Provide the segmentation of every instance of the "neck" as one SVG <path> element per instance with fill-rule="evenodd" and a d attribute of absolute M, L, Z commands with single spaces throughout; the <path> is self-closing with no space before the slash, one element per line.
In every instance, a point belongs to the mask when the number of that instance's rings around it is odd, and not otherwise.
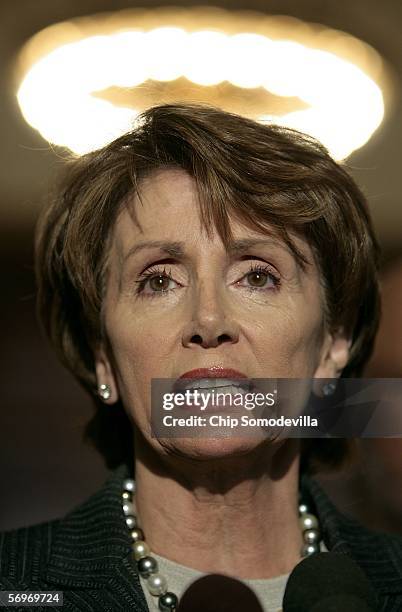
<path fill-rule="evenodd" d="M 158 453 L 137 433 L 135 443 L 136 452 L 135 467 L 136 491 L 135 500 L 139 524 L 143 528 L 146 540 L 152 552 L 176 562 L 203 572 L 224 574 L 246 579 L 269 578 L 290 572 L 299 560 L 302 540 L 298 517 L 298 440 L 288 440 L 276 446 L 264 443 L 245 455 L 201 460 L 182 456 Z"/>

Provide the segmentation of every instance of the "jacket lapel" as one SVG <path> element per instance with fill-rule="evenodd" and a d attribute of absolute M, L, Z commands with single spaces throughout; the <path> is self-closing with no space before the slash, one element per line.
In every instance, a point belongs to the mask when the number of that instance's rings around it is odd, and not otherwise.
<path fill-rule="evenodd" d="M 61 587 L 67 592 L 76 589 L 102 589 L 113 590 L 114 598 L 118 597 L 124 610 L 131 609 L 141 612 L 148 612 L 148 607 L 142 590 L 131 549 L 131 543 L 121 506 L 121 496 L 123 479 L 129 476 L 128 469 L 125 465 L 121 465 L 112 474 L 100 490 L 60 521 L 55 521 L 52 527 L 51 547 L 48 562 L 41 576 L 47 583 Z"/>
<path fill-rule="evenodd" d="M 392 534 L 378 533 L 369 530 L 356 521 L 340 513 L 315 480 L 306 476 L 302 476 L 302 488 L 309 497 L 311 502 L 316 509 L 327 548 L 332 552 L 343 553 L 352 557 L 363 570 L 377 592 L 385 594 L 393 594 L 402 593 L 402 537 Z"/>

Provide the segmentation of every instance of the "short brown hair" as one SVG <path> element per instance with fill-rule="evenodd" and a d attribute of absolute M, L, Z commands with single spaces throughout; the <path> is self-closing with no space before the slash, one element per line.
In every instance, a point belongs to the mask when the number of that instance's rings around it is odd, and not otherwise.
<path fill-rule="evenodd" d="M 289 231 L 304 236 L 312 249 L 319 269 L 325 297 L 325 321 L 329 330 L 343 329 L 352 339 L 350 358 L 342 376 L 359 376 L 372 350 L 380 313 L 380 302 L 378 276 L 379 250 L 363 194 L 343 167 L 332 159 L 325 148 L 314 139 L 297 131 L 270 124 L 263 124 L 219 109 L 201 105 L 168 104 L 150 108 L 140 115 L 135 128 L 103 148 L 68 162 L 63 184 L 39 221 L 36 242 L 39 315 L 47 334 L 63 362 L 92 394 L 96 389 L 93 349 L 102 337 L 101 308 L 107 273 L 105 262 L 110 234 L 118 212 L 130 196 L 138 192 L 139 182 L 153 171 L 165 167 L 182 168 L 194 178 L 199 195 L 202 220 L 208 232 L 215 227 L 225 245 L 231 240 L 230 217 L 234 216 L 250 226 L 268 232 L 274 230 L 289 246 L 302 267 L 307 263 L 290 238 Z M 90 436 L 97 437 L 98 445 L 107 457 L 107 434 L 103 446 L 99 416 L 89 427 Z M 108 466 L 119 462 L 109 454 Z M 114 421 L 125 418 L 121 408 Z M 103 412 L 98 399 L 98 415 Z"/>

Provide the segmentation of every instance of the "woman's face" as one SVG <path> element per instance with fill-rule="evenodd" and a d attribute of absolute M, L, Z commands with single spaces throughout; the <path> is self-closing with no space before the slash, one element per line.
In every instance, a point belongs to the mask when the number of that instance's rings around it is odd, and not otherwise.
<path fill-rule="evenodd" d="M 109 273 L 104 305 L 104 321 L 108 343 L 98 351 L 96 366 L 98 382 L 110 384 L 113 393 L 107 403 L 114 403 L 120 397 L 126 410 L 147 441 L 161 453 L 174 449 L 196 455 L 218 456 L 238 450 L 243 452 L 258 442 L 252 438 L 213 442 L 205 439 L 170 438 L 161 440 L 151 437 L 150 426 L 151 409 L 150 402 L 151 378 L 177 378 L 190 370 L 215 366 L 237 370 L 252 378 L 289 378 L 334 377 L 347 362 L 347 344 L 323 331 L 323 300 L 318 271 L 308 244 L 299 237 L 292 237 L 311 264 L 302 272 L 288 247 L 272 236 L 253 230 L 236 220 L 231 223 L 234 239 L 231 250 L 227 251 L 217 233 L 208 238 L 200 221 L 194 180 L 182 170 L 164 169 L 156 172 L 142 182 L 141 203 L 136 197 L 134 203 L 138 225 L 127 207 L 122 210 L 114 226 L 108 262 Z"/>

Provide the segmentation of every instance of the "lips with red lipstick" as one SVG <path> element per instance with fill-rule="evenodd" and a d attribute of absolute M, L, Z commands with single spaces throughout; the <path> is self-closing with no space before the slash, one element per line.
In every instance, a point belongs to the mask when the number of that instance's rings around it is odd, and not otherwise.
<path fill-rule="evenodd" d="M 214 366 L 207 368 L 199 368 L 188 371 L 181 375 L 175 382 L 173 386 L 173 391 L 178 393 L 190 390 L 208 391 L 213 389 L 223 391 L 236 389 L 240 392 L 248 392 L 252 390 L 253 384 L 247 375 L 234 369 Z"/>

